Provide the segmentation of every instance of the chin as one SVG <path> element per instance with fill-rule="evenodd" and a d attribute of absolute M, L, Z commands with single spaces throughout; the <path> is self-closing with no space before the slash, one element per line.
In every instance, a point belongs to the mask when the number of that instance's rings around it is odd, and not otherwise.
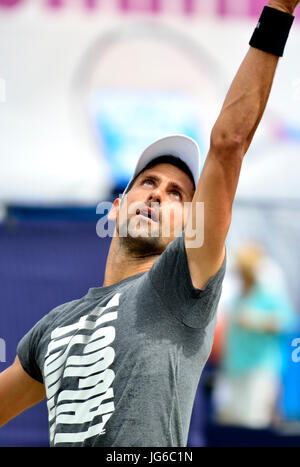
<path fill-rule="evenodd" d="M 167 246 L 166 242 L 160 237 L 156 237 L 148 235 L 144 235 L 139 232 L 137 232 L 132 235 L 130 233 L 125 237 L 120 237 L 121 245 L 126 248 L 129 252 L 133 254 L 150 256 L 153 255 L 160 255 L 163 253 Z"/>

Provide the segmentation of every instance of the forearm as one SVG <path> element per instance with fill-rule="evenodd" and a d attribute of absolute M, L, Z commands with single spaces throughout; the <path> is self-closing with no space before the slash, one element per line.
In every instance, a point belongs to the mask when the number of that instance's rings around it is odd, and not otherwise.
<path fill-rule="evenodd" d="M 264 113 L 270 94 L 279 58 L 278 56 L 250 47 L 250 48 L 235 77 L 227 95 L 219 117 L 212 131 L 212 144 L 221 148 L 223 147 L 231 152 L 236 149 L 244 155 L 248 148 Z M 287 13 L 292 14 L 298 0 L 269 0 L 269 7 Z"/>
<path fill-rule="evenodd" d="M 266 317 L 258 315 L 254 316 L 250 313 L 250 314 L 246 313 L 242 313 L 237 319 L 237 323 L 239 326 L 252 332 L 270 334 L 277 334 L 280 332 L 280 328 L 276 319 L 270 317 Z"/>
<path fill-rule="evenodd" d="M 217 144 L 221 146 L 224 141 L 224 146 L 233 139 L 237 145 L 241 144 L 243 153 L 246 153 L 249 146 L 264 112 L 270 93 L 279 58 L 274 55 L 269 54 L 257 49 L 250 47 L 250 48 L 237 73 L 228 92 L 219 117 L 212 131 L 212 141 L 217 140 Z"/>

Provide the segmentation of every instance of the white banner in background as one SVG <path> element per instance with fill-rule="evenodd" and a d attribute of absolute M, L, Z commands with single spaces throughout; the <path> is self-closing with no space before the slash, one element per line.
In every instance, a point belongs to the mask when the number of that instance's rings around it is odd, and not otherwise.
<path fill-rule="evenodd" d="M 124 96 L 139 92 L 186 95 L 187 101 L 193 101 L 198 113 L 192 125 L 201 129 L 203 153 L 208 149 L 209 133 L 220 109 L 228 87 L 248 47 L 249 36 L 255 23 L 254 17 L 263 2 L 218 0 L 210 2 L 198 0 L 139 0 L 0 0 L 0 203 L 45 205 L 95 205 L 107 197 L 116 178 L 114 173 L 119 163 L 109 164 L 105 139 L 99 138 L 89 107 L 92 96 L 104 96 L 106 91 L 124 92 Z M 300 41 L 299 29 L 296 24 L 276 79 L 278 83 L 274 88 L 264 123 L 272 122 L 262 136 L 259 131 L 255 141 L 257 151 L 267 153 L 267 139 L 291 139 L 296 145 L 299 139 L 299 111 L 298 86 L 300 75 L 299 49 Z M 139 153 L 129 156 L 132 164 Z M 174 128 L 170 117 L 169 133 Z M 243 22 L 235 21 L 243 15 Z M 249 188 L 245 185 L 243 196 Z M 294 189 L 299 193 L 300 185 Z M 126 132 L 123 127 L 123 141 Z"/>
<path fill-rule="evenodd" d="M 158 0 L 0 0 L 0 9 L 8 12 L 10 11 L 17 12 L 22 9 L 41 10 L 51 10 L 59 13 L 72 10 L 79 12 L 85 11 L 89 14 L 106 14 L 110 12 L 124 14 L 168 14 L 176 14 L 193 16 L 206 15 L 210 15 L 224 17 L 233 17 L 231 16 L 257 18 L 261 11 L 267 2 L 263 0 Z M 296 18 L 300 19 L 300 14 L 296 11 Z"/>

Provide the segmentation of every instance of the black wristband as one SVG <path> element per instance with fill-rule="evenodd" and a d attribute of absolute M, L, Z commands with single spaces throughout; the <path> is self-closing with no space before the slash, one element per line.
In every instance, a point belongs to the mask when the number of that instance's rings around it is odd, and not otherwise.
<path fill-rule="evenodd" d="M 263 10 L 256 28 L 249 43 L 250 46 L 280 57 L 283 56 L 284 50 L 289 34 L 292 25 L 294 20 L 294 16 L 276 9 L 266 6 Z"/>

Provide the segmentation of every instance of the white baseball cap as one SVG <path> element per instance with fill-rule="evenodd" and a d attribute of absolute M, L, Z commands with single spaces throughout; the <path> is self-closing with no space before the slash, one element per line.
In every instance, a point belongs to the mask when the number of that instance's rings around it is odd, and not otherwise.
<path fill-rule="evenodd" d="M 151 161 L 161 156 L 169 155 L 170 156 L 174 156 L 182 160 L 188 167 L 193 175 L 195 188 L 197 185 L 200 175 L 201 156 L 199 146 L 195 140 L 185 135 L 175 134 L 177 135 L 169 135 L 154 142 L 145 149 L 141 155 L 137 163 L 132 177 L 123 193 L 123 198 L 132 181 Z"/>

